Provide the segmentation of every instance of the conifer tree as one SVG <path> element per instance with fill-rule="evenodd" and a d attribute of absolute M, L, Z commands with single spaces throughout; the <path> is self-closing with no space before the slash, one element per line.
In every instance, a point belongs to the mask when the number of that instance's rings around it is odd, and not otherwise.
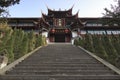
<path fill-rule="evenodd" d="M 97 34 L 93 35 L 93 43 L 94 49 L 94 53 L 97 53 L 95 54 L 102 58 L 106 59 L 108 57 L 103 45 L 101 40 L 101 36 L 99 35 L 95 35 Z"/>
<path fill-rule="evenodd" d="M 29 44 L 29 51 L 32 51 L 35 47 L 35 43 L 36 45 L 35 41 L 36 43 L 35 35 L 33 31 L 30 31 L 32 32 L 28 33 L 29 42 L 28 46 Z"/>
<path fill-rule="evenodd" d="M 94 51 L 92 38 L 91 34 L 86 33 L 88 34 L 85 35 L 85 38 L 84 41 L 85 39 L 84 48 L 92 52 Z"/>
<path fill-rule="evenodd" d="M 104 45 L 105 50 L 108 56 L 107 60 L 113 64 L 115 64 L 115 62 L 114 62 L 116 58 L 117 54 L 117 52 L 111 42 L 109 37 L 107 35 L 103 35 L 103 39 L 102 37 L 103 40 L 102 41 Z"/>
<path fill-rule="evenodd" d="M 36 47 L 42 46 L 42 35 L 38 34 L 36 37 Z"/>
<path fill-rule="evenodd" d="M 21 55 L 20 50 L 21 46 L 22 48 L 21 44 L 23 39 L 24 33 L 23 31 L 18 29 L 14 29 L 13 35 L 15 39 L 14 44 L 14 48 L 13 46 L 14 50 L 14 52 L 13 50 L 15 57 L 15 59 L 19 58 L 20 53 Z"/>
<path fill-rule="evenodd" d="M 12 30 L 6 22 L 1 22 L 0 25 L 1 38 L 0 39 L 0 51 L 4 50 L 6 48 L 7 42 L 11 37 L 11 35 L 13 31 Z"/>
<path fill-rule="evenodd" d="M 79 38 L 78 42 L 79 40 L 79 45 L 83 47 L 84 45 L 84 38 Z"/>
<path fill-rule="evenodd" d="M 20 51 L 20 56 L 18 57 L 20 57 L 28 53 L 28 42 L 29 44 L 28 34 L 26 33 L 25 32 L 24 37 L 21 44 Z"/>
<path fill-rule="evenodd" d="M 111 25 L 118 24 L 116 25 L 120 26 L 120 0 L 117 0 L 117 5 L 111 5 L 111 10 L 110 10 L 106 8 L 104 9 L 106 13 L 104 13 L 104 17 L 107 18 L 109 18 L 104 22 L 107 24 Z"/>
<path fill-rule="evenodd" d="M 7 13 L 6 8 L 13 5 L 18 4 L 19 4 L 20 0 L 0 0 L 0 16 L 1 16 L 3 12 Z"/>
<path fill-rule="evenodd" d="M 10 63 L 14 61 L 14 55 L 13 51 L 14 47 L 13 49 L 14 44 L 14 40 L 15 40 L 14 36 L 10 36 L 12 37 L 7 41 L 6 48 L 8 54 L 7 55 L 9 60 L 9 64 Z"/>
<path fill-rule="evenodd" d="M 112 33 L 110 37 L 111 42 L 115 49 L 116 49 L 118 55 L 120 52 L 120 48 L 119 50 L 120 46 L 119 41 L 117 37 L 117 35 L 115 35 Z"/>

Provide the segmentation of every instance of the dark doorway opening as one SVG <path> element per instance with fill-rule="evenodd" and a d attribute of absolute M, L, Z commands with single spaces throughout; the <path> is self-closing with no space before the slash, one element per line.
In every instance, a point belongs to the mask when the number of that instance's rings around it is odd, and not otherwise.
<path fill-rule="evenodd" d="M 65 34 L 55 34 L 55 42 L 65 42 Z"/>

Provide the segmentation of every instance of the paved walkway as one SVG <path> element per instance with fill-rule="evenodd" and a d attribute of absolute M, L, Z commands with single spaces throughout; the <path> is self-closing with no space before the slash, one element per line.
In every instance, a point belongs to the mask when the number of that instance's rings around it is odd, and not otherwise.
<path fill-rule="evenodd" d="M 61 44 L 57 43 L 58 44 L 50 44 L 47 46 L 42 48 L 32 55 L 23 61 L 19 64 L 14 67 L 13 70 L 7 72 L 5 76 L 1 76 L 0 79 L 1 80 L 120 80 L 120 75 L 118 75 L 113 71 L 106 67 L 102 64 L 90 56 L 79 48 L 70 44 L 66 44 L 62 43 Z"/>

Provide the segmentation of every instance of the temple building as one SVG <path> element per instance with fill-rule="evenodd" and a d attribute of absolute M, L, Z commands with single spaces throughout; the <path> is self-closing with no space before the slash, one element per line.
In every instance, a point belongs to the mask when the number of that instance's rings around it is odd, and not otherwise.
<path fill-rule="evenodd" d="M 96 34 L 94 33 L 101 34 L 106 32 L 110 33 L 112 32 L 118 34 L 120 33 L 120 29 L 118 25 L 111 26 L 107 25 L 104 25 L 104 27 L 101 21 L 101 18 L 79 18 L 78 15 L 79 12 L 76 12 L 76 14 L 72 14 L 72 11 L 73 7 L 69 9 L 64 11 L 58 10 L 59 11 L 52 10 L 48 8 L 48 13 L 46 14 L 42 13 L 42 17 L 40 18 L 8 18 L 8 22 L 11 27 L 14 28 L 22 29 L 26 31 L 30 31 L 33 30 L 37 33 L 44 35 L 48 40 L 50 42 L 70 42 L 74 39 L 83 35 L 87 33 Z M 103 20 L 107 20 L 107 18 L 103 18 Z"/>
<path fill-rule="evenodd" d="M 78 31 L 78 29 L 83 27 L 84 26 L 78 17 L 78 11 L 74 16 L 72 13 L 72 7 L 71 9 L 64 11 L 54 11 L 50 9 L 48 9 L 48 13 L 46 16 L 43 12 L 42 15 L 42 17 L 39 22 L 40 28 L 47 30 L 48 34 L 48 39 L 49 37 L 50 42 L 70 42 L 72 37 L 73 37 L 73 34 L 75 34 L 75 32 L 73 32 L 74 30 Z M 76 33 L 77 34 L 77 31 Z"/>

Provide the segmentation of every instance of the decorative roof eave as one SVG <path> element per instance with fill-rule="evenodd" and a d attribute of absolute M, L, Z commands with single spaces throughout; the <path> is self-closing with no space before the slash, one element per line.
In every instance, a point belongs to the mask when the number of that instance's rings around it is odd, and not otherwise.
<path fill-rule="evenodd" d="M 79 19 L 75 19 L 77 20 L 70 25 L 71 27 L 71 29 L 78 28 L 84 28 L 84 24 L 82 24 L 82 23 Z"/>
<path fill-rule="evenodd" d="M 39 22 L 39 24 L 46 24 L 44 25 L 49 26 L 51 25 L 47 23 L 43 17 L 42 17 Z"/>
<path fill-rule="evenodd" d="M 68 10 L 66 11 L 69 12 L 72 14 L 72 10 L 74 6 L 73 6 Z"/>
<path fill-rule="evenodd" d="M 44 18 L 44 20 L 49 19 L 50 19 L 54 16 L 47 16 L 46 14 L 42 13 L 42 18 Z"/>
<path fill-rule="evenodd" d="M 72 11 L 73 7 L 65 11 L 60 11 L 63 12 L 68 12 L 72 13 Z M 57 12 L 59 11 L 55 11 L 49 8 L 47 8 L 48 10 L 48 12 Z"/>
<path fill-rule="evenodd" d="M 47 7 L 48 11 L 48 15 L 49 13 L 50 12 L 54 12 L 54 11 L 48 8 Z"/>
<path fill-rule="evenodd" d="M 68 13 L 72 15 L 72 10 L 74 6 L 74 4 L 71 8 L 65 11 L 60 11 L 61 12 L 63 12 Z M 60 12 L 59 11 L 55 11 L 47 7 L 48 11 L 48 14 L 52 14 L 50 13 L 54 14 L 54 12 Z"/>
<path fill-rule="evenodd" d="M 51 25 L 47 23 L 44 18 L 42 18 L 43 22 L 49 26 Z"/>
<path fill-rule="evenodd" d="M 77 19 L 78 17 L 79 11 L 78 9 L 78 11 L 75 15 Z"/>
<path fill-rule="evenodd" d="M 75 22 L 72 23 L 71 26 L 74 25 L 78 24 L 79 25 L 84 26 L 82 22 L 80 22 L 82 21 L 77 18 L 75 21 Z"/>
<path fill-rule="evenodd" d="M 77 19 L 79 24 L 82 26 L 84 26 L 83 22 L 79 19 Z"/>
<path fill-rule="evenodd" d="M 42 13 L 41 13 L 43 18 L 45 18 L 45 20 L 48 16 L 46 14 Z"/>
<path fill-rule="evenodd" d="M 49 30 L 49 26 L 51 26 L 47 23 L 45 21 L 43 18 L 41 18 L 39 24 L 40 24 L 40 28 L 44 28 L 48 30 Z"/>
<path fill-rule="evenodd" d="M 41 24 L 43 25 L 40 25 L 40 29 L 44 29 L 43 28 L 47 30 L 49 30 L 49 26 L 46 26 L 45 24 Z"/>
<path fill-rule="evenodd" d="M 72 18 L 77 19 L 78 18 L 79 10 L 77 13 L 71 16 L 68 15 L 66 18 Z"/>

